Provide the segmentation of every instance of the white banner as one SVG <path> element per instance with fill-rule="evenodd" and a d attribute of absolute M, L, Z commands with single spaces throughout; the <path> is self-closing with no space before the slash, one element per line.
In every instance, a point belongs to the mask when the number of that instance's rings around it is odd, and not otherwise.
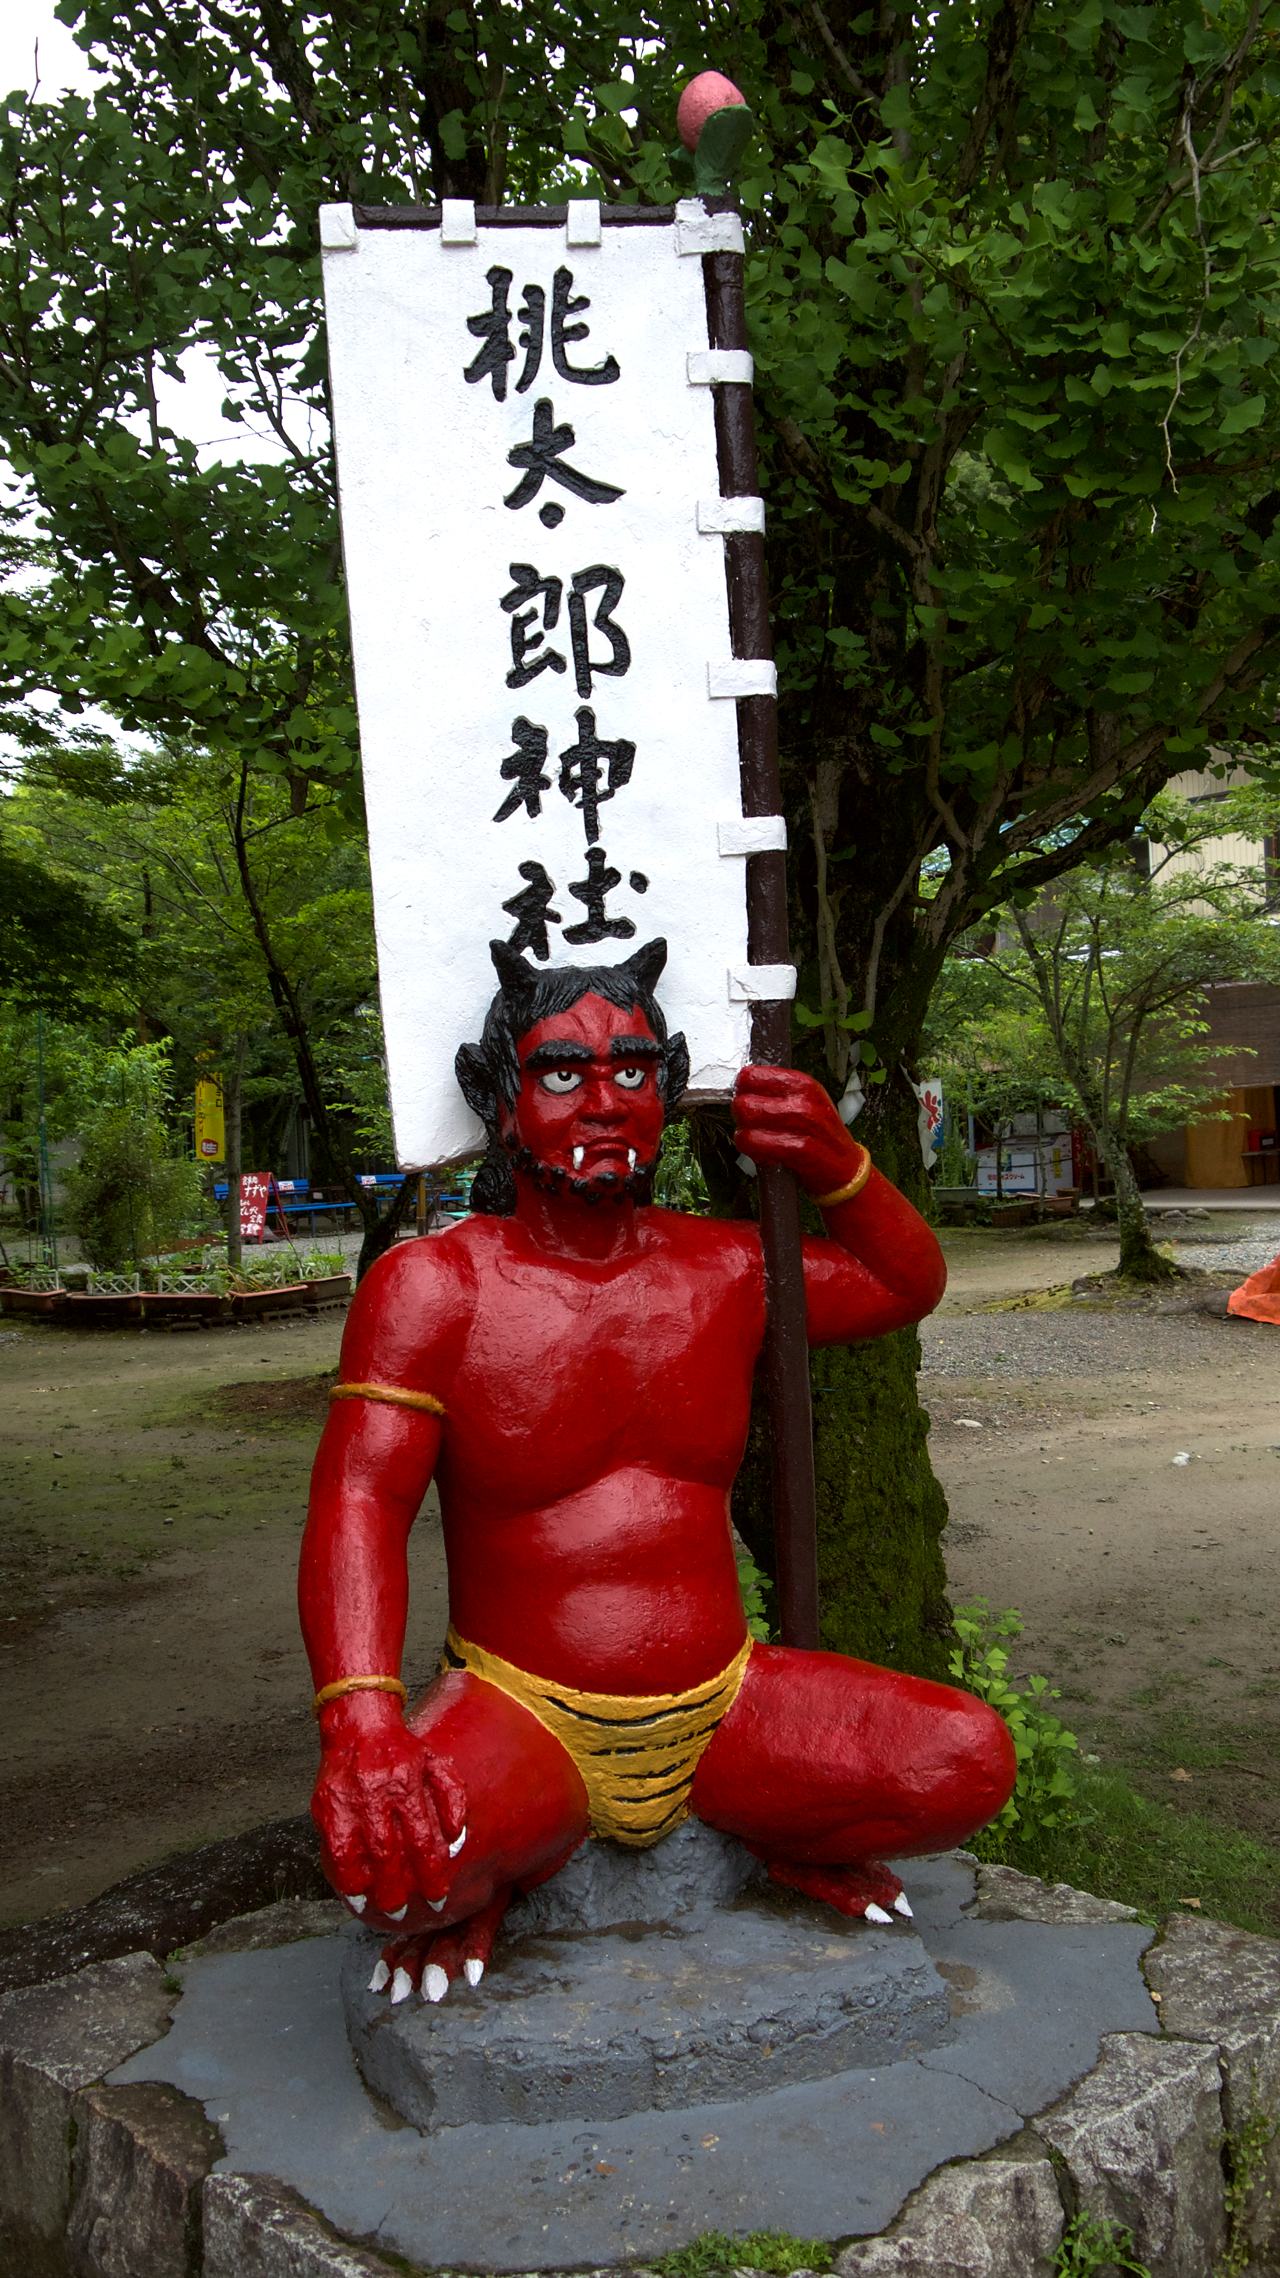
<path fill-rule="evenodd" d="M 358 226 L 352 208 L 323 209 L 324 273 L 341 505 L 376 912 L 381 989 L 397 1146 L 402 1165 L 455 1161 L 477 1151 L 481 1135 L 454 1082 L 456 1047 L 477 1035 L 495 985 L 489 940 L 513 941 L 534 962 L 613 963 L 659 933 L 670 943 L 661 1001 L 690 1043 L 693 1095 L 723 1095 L 748 1053 L 750 1010 L 735 697 L 772 686 L 772 667 L 732 662 L 724 563 L 725 532 L 760 526 L 758 500 L 727 508 L 719 497 L 711 381 L 725 377 L 709 353 L 700 252 L 738 227 L 693 205 L 670 222 L 599 225 L 598 207 L 572 205 L 569 224 L 478 223 L 470 206 L 445 204 L 443 226 Z"/>

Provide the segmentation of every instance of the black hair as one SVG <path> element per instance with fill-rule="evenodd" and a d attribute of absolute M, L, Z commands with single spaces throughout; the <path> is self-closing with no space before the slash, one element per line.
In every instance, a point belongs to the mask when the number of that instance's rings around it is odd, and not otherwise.
<path fill-rule="evenodd" d="M 511 1163 L 499 1129 L 500 1106 L 514 1107 L 520 1087 L 519 1042 L 541 1021 L 566 1011 L 589 993 L 623 1009 L 636 1008 L 645 1018 L 661 1048 L 657 1084 L 668 1115 L 677 1104 L 688 1082 L 689 1058 L 683 1034 L 670 1035 L 654 992 L 667 958 L 667 942 L 659 937 L 640 948 L 628 960 L 608 966 L 535 968 L 507 942 L 489 944 L 500 985 L 488 1009 L 480 1042 L 461 1045 L 455 1058 L 455 1072 L 466 1101 L 483 1122 L 489 1142 L 485 1160 L 472 1185 L 471 1209 L 489 1214 L 510 1215 L 517 1197 Z"/>

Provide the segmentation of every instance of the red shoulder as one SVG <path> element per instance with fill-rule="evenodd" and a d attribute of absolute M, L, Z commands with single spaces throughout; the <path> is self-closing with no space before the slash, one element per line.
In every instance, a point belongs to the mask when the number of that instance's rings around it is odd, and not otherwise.
<path fill-rule="evenodd" d="M 658 1241 L 674 1256 L 688 1259 L 690 1263 L 714 1262 L 722 1270 L 754 1279 L 763 1275 L 760 1229 L 751 1221 L 728 1220 L 654 1207 L 647 1213 Z"/>
<path fill-rule="evenodd" d="M 384 1254 L 365 1275 L 352 1301 L 343 1336 L 340 1370 L 342 1382 L 370 1382 L 431 1393 L 444 1400 L 461 1358 L 474 1314 L 475 1268 L 471 1245 L 458 1238 L 469 1230 L 462 1225 L 446 1233 L 399 1244 Z"/>

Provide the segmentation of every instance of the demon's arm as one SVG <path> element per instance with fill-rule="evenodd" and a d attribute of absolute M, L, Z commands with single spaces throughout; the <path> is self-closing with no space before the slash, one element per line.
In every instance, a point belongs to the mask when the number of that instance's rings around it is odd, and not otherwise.
<path fill-rule="evenodd" d="M 343 1338 L 338 1387 L 317 1454 L 299 1572 L 299 1612 L 317 1694 L 351 1677 L 400 1677 L 407 1608 L 407 1539 L 432 1475 L 444 1431 L 449 1391 L 466 1331 L 466 1294 L 456 1265 L 435 1242 L 391 1252 L 368 1274 L 353 1302 Z M 318 1710 L 322 1760 L 312 1805 L 329 1880 L 362 1912 L 370 1900 L 378 1913 L 397 1916 L 413 1893 L 442 1900 L 465 1817 L 465 1799 L 455 1777 L 405 1725 L 400 1691 L 360 1687 L 340 1692 Z"/>
<path fill-rule="evenodd" d="M 789 1168 L 823 1211 L 828 1238 L 803 1242 L 809 1340 L 814 1345 L 850 1342 L 883 1334 L 915 1323 L 939 1303 L 947 1275 L 936 1237 L 917 1211 L 870 1163 L 865 1150 L 851 1136 L 821 1084 L 795 1070 L 751 1065 L 740 1074 L 733 1099 L 735 1135 L 739 1150 L 757 1163 Z"/>

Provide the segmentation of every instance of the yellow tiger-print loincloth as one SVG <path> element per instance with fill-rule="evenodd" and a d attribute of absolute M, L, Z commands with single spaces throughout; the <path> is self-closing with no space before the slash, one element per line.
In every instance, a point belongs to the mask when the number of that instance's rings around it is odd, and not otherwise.
<path fill-rule="evenodd" d="M 723 1672 L 681 1695 L 611 1695 L 580 1691 L 525 1672 L 492 1653 L 464 1640 L 450 1627 L 441 1663 L 444 1669 L 464 1669 L 498 1688 L 525 1708 L 561 1743 L 577 1768 L 587 1789 L 591 1832 L 631 1847 L 646 1847 L 660 1840 L 688 1816 L 689 1795 L 701 1755 L 738 1694 L 751 1650 L 750 1638 Z"/>

